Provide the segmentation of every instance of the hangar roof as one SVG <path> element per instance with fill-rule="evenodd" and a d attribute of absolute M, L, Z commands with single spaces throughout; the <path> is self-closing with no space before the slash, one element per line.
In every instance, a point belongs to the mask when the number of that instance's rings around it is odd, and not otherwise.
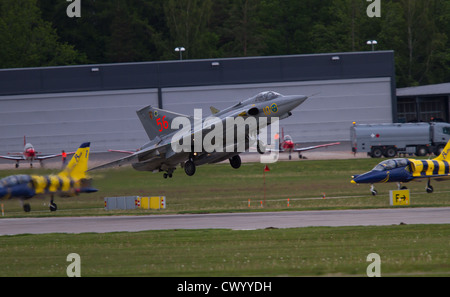
<path fill-rule="evenodd" d="M 51 93 L 116 90 L 156 88 L 224 85 L 303 81 L 363 78 L 386 77 L 391 77 L 393 93 L 395 89 L 394 51 L 368 51 L 366 52 L 336 53 L 301 55 L 212 59 L 196 60 L 180 60 L 156 62 L 126 63 L 86 65 L 33 68 L 0 69 L 0 95 L 40 94 Z"/>
<path fill-rule="evenodd" d="M 424 96 L 445 95 L 449 95 L 450 97 L 450 83 L 443 83 L 441 84 L 427 85 L 423 86 L 413 87 L 401 88 L 397 89 L 397 97 L 407 97 Z"/>

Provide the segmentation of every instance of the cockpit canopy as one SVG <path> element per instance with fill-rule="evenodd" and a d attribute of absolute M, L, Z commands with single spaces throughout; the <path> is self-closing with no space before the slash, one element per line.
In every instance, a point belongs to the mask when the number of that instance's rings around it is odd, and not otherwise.
<path fill-rule="evenodd" d="M 410 163 L 411 162 L 407 159 L 403 158 L 398 158 L 400 159 L 392 159 L 384 161 L 380 163 L 373 168 L 373 170 L 378 171 L 382 171 L 391 170 L 396 168 L 408 166 Z"/>
<path fill-rule="evenodd" d="M 272 100 L 282 95 L 278 93 L 273 91 L 265 91 L 267 92 L 262 92 L 258 94 L 254 97 L 253 97 L 255 102 L 262 102 Z"/>
<path fill-rule="evenodd" d="M 289 135 L 285 135 L 284 137 L 284 141 L 291 141 L 292 143 L 292 137 Z"/>
<path fill-rule="evenodd" d="M 31 176 L 27 175 L 13 175 L 4 178 L 0 180 L 0 187 L 11 187 L 16 185 L 23 184 L 27 183 L 31 181 Z"/>
<path fill-rule="evenodd" d="M 254 103 L 258 103 L 267 101 L 272 100 L 282 95 L 278 93 L 273 91 L 264 91 L 266 92 L 262 92 L 242 102 L 244 104 Z"/>

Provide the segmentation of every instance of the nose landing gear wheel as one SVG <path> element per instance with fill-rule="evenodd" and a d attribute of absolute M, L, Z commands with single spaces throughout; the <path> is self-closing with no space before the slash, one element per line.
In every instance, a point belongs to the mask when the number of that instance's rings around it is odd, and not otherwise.
<path fill-rule="evenodd" d="M 31 209 L 30 204 L 26 203 L 28 204 L 24 204 L 23 206 L 23 210 L 26 212 L 30 212 Z"/>

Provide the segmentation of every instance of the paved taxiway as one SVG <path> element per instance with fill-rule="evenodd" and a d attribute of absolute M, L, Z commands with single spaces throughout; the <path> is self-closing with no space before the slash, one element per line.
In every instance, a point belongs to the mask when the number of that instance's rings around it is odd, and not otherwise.
<path fill-rule="evenodd" d="M 75 233 L 94 232 L 98 233 L 122 231 L 134 232 L 148 230 L 187 229 L 204 229 L 215 228 L 241 230 L 272 228 L 287 228 L 317 226 L 340 226 L 397 225 L 401 223 L 410 224 L 450 224 L 450 207 L 441 207 L 439 208 L 407 208 L 385 209 L 356 210 L 318 211 L 295 211 L 273 212 L 243 213 L 199 214 L 165 215 L 117 216 L 82 217 L 17 218 L 0 219 L 0 235 L 9 235 L 29 233 L 33 234 L 54 233 Z"/>

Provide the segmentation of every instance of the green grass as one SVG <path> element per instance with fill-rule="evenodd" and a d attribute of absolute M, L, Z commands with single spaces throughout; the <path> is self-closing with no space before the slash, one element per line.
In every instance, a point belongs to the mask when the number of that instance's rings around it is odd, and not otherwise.
<path fill-rule="evenodd" d="M 90 173 L 93 179 L 93 186 L 99 189 L 98 193 L 86 194 L 71 198 L 58 198 L 54 201 L 58 204 L 58 211 L 52 214 L 48 210 L 48 198 L 36 198 L 29 200 L 32 209 L 31 213 L 24 213 L 18 200 L 4 201 L 5 217 L 106 215 L 117 214 L 134 214 L 204 212 L 279 210 L 286 210 L 288 198 L 292 210 L 363 208 L 372 208 L 389 207 L 389 190 L 398 188 L 395 183 L 381 184 L 377 185 L 379 196 L 373 197 L 370 193 L 368 185 L 355 185 L 350 183 L 351 175 L 366 172 L 381 160 L 373 159 L 353 159 L 349 160 L 312 161 L 306 160 L 269 164 L 270 172 L 265 172 L 265 187 L 263 171 L 264 165 L 259 163 L 244 163 L 239 170 L 232 169 L 228 164 L 205 165 L 198 167 L 195 175 L 190 177 L 185 174 L 182 169 L 176 169 L 173 179 L 164 179 L 161 173 L 139 172 L 129 167 L 103 171 L 94 171 Z M 166 196 L 167 210 L 104 211 L 104 197 L 117 196 L 136 196 Z M 414 182 L 407 184 L 411 191 L 411 206 L 450 206 L 450 181 L 446 182 L 432 182 L 436 193 L 430 194 L 425 193 L 425 182 Z M 51 170 L 25 170 L 0 170 L 0 177 L 18 173 L 49 174 Z M 262 210 L 260 202 L 266 202 Z M 247 206 L 250 198 L 250 207 Z"/>
<path fill-rule="evenodd" d="M 18 235 L 0 237 L 0 253 L 1 257 L 0 276 L 66 276 L 66 268 L 70 263 L 65 260 L 69 253 L 78 253 L 81 259 L 81 276 L 282 276 L 366 276 L 367 257 L 371 252 L 381 255 L 381 276 L 450 276 L 450 259 L 449 250 L 450 227 L 446 225 L 400 225 L 381 227 L 324 227 L 285 229 L 272 229 L 248 231 L 216 230 L 183 230 L 151 231 L 131 233 Z"/>
<path fill-rule="evenodd" d="M 78 253 L 81 258 L 81 276 L 365 276 L 368 264 L 366 260 L 368 254 L 377 253 L 381 256 L 381 276 L 448 276 L 450 272 L 450 225 L 442 225 L 416 225 L 356 227 L 321 227 L 243 231 L 221 230 L 172 230 L 129 233 L 16 235 L 0 237 L 0 276 L 65 276 L 68 263 L 65 258 L 71 253 Z M 349 176 L 370 170 L 380 160 L 366 159 L 347 160 L 279 162 L 269 165 L 271 171 L 265 174 L 265 191 L 264 195 L 263 165 L 258 163 L 243 164 L 239 170 L 232 169 L 228 164 L 206 165 L 197 168 L 197 173 L 190 178 L 179 168 L 172 179 L 163 179 L 161 174 L 134 171 L 130 168 L 92 172 L 93 184 L 100 192 L 69 198 L 57 198 L 58 212 L 50 213 L 47 207 L 48 199 L 29 199 L 32 209 L 31 213 L 24 213 L 18 201 L 4 201 L 5 217 L 112 215 L 212 212 L 307 210 L 362 208 L 389 208 L 389 190 L 396 189 L 396 184 L 377 185 L 378 197 L 371 196 L 368 185 L 352 185 Z M 164 195 L 167 199 L 167 209 L 161 210 L 104 211 L 103 197 L 108 196 L 121 196 L 125 195 L 153 196 Z M 411 207 L 450 206 L 450 182 L 434 182 L 435 194 L 425 194 L 425 182 L 407 184 L 411 191 Z M 0 177 L 18 173 L 49 174 L 50 170 L 24 170 L 0 171 Z M 264 208 L 259 207 L 265 196 L 266 202 Z M 287 208 L 288 197 L 291 204 Z"/>

